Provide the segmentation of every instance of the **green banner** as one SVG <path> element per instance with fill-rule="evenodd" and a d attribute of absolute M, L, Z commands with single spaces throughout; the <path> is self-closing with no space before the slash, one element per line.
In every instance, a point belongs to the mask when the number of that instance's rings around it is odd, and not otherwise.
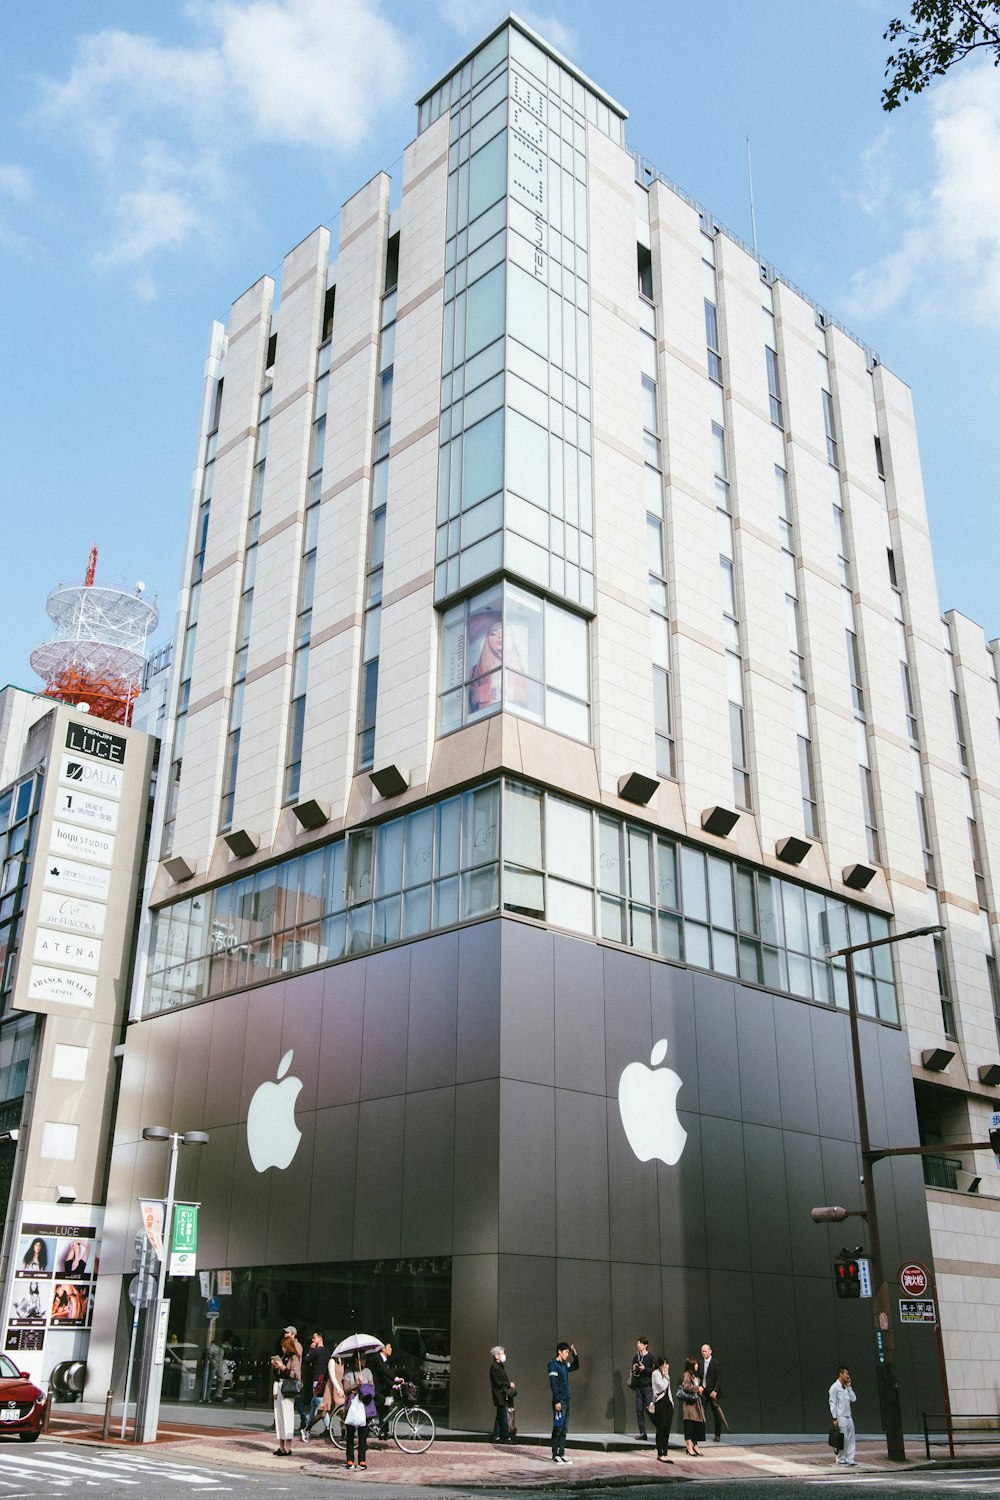
<path fill-rule="evenodd" d="M 171 1250 L 169 1275 L 194 1275 L 196 1263 L 198 1204 L 179 1203 L 175 1204 L 171 1238 Z"/>

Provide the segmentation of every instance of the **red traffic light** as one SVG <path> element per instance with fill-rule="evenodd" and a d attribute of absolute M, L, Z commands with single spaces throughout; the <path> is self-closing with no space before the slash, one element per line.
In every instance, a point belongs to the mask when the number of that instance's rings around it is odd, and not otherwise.
<path fill-rule="evenodd" d="M 859 1298 L 861 1294 L 861 1280 L 858 1260 L 853 1258 L 841 1258 L 834 1261 L 834 1273 L 837 1296 L 842 1299 L 850 1299 Z"/>

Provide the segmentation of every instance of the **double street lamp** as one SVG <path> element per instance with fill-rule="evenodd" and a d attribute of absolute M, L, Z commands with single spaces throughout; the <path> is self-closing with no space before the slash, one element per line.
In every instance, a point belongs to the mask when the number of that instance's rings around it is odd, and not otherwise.
<path fill-rule="evenodd" d="M 162 1386 L 166 1326 L 169 1304 L 165 1299 L 167 1260 L 172 1242 L 172 1227 L 178 1152 L 181 1145 L 206 1145 L 209 1138 L 204 1131 L 172 1132 L 165 1126 L 143 1127 L 142 1138 L 147 1141 L 170 1142 L 170 1151 L 161 1246 L 155 1296 L 147 1309 L 140 1384 L 135 1427 L 135 1441 L 152 1442 L 156 1440 Z"/>

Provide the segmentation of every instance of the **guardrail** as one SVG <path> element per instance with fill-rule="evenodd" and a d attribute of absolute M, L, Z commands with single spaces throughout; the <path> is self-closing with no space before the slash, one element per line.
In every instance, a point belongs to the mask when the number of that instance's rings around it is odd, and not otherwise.
<path fill-rule="evenodd" d="M 985 1417 L 981 1414 L 939 1414 L 923 1412 L 922 1416 L 926 1457 L 930 1460 L 932 1442 L 939 1446 L 947 1446 L 951 1457 L 955 1456 L 955 1446 L 1000 1444 L 1000 1417 Z M 936 1423 L 942 1425 L 933 1428 Z"/>

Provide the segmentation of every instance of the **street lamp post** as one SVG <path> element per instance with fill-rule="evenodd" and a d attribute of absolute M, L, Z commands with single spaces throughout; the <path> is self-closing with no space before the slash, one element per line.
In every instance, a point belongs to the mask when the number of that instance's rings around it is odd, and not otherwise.
<path fill-rule="evenodd" d="M 862 1161 L 862 1185 L 864 1200 L 864 1216 L 868 1225 L 869 1251 L 874 1285 L 873 1314 L 878 1363 L 879 1396 L 883 1427 L 886 1436 L 888 1457 L 895 1461 L 905 1461 L 906 1453 L 899 1391 L 894 1372 L 894 1339 L 890 1309 L 889 1289 L 885 1273 L 880 1240 L 876 1197 L 872 1175 L 873 1163 L 888 1153 L 871 1150 L 862 1067 L 859 1020 L 853 961 L 854 953 L 940 932 L 942 927 L 934 925 L 848 946 L 827 954 L 831 958 L 845 958 L 860 1150 Z"/>
<path fill-rule="evenodd" d="M 135 1442 L 152 1442 L 156 1440 L 162 1386 L 166 1315 L 169 1304 L 165 1299 L 167 1264 L 172 1238 L 172 1227 L 178 1152 L 180 1145 L 205 1145 L 209 1138 L 203 1131 L 172 1132 L 165 1126 L 143 1127 L 142 1138 L 148 1141 L 170 1141 L 170 1151 L 162 1237 L 162 1249 L 157 1276 L 156 1295 L 148 1307 L 143 1343 L 142 1366 L 136 1416 Z"/>

